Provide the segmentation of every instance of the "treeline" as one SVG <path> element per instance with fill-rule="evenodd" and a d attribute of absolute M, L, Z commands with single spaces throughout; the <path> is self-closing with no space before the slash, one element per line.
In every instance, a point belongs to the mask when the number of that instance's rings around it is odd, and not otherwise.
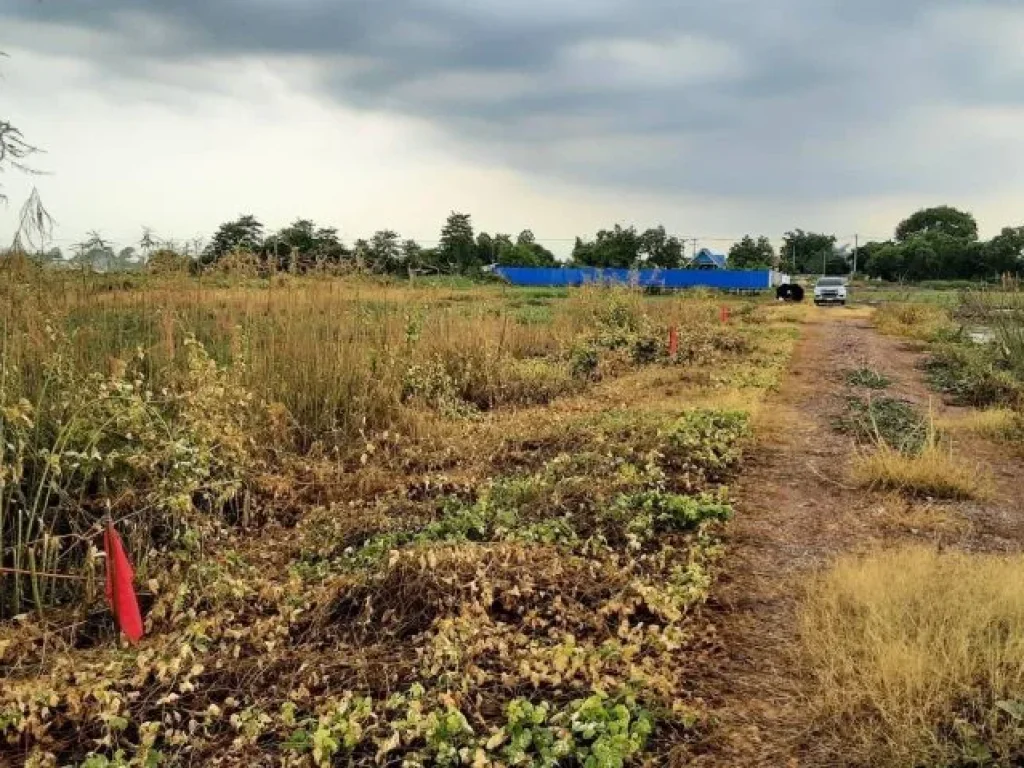
<path fill-rule="evenodd" d="M 436 246 L 428 248 L 391 230 L 380 230 L 367 239 L 357 239 L 350 248 L 342 242 L 335 228 L 319 227 L 309 220 L 302 219 L 266 237 L 263 226 L 254 216 L 247 215 L 221 225 L 198 259 L 200 266 L 213 265 L 234 254 L 243 253 L 255 256 L 262 262 L 279 270 L 304 271 L 318 267 L 349 267 L 354 270 L 383 274 L 431 273 L 452 274 L 471 274 L 488 265 L 555 266 L 559 264 L 553 253 L 538 243 L 531 230 L 524 230 L 515 236 L 500 233 L 474 232 L 470 215 L 452 212 L 443 226 Z"/>
<path fill-rule="evenodd" d="M 947 206 L 939 206 L 918 211 L 900 223 L 890 241 L 870 242 L 862 246 L 860 255 L 864 273 L 870 276 L 892 281 L 914 281 L 938 279 L 991 279 L 1006 273 L 1017 274 L 1024 271 L 1024 227 L 1004 227 L 1000 234 L 987 241 L 979 240 L 977 223 L 972 214 Z"/>
<path fill-rule="evenodd" d="M 979 240 L 977 222 L 972 214 L 949 206 L 939 206 L 919 210 L 899 223 L 892 239 L 883 242 L 871 241 L 852 248 L 849 244 L 839 245 L 834 235 L 796 230 L 786 233 L 779 255 L 774 259 L 767 238 L 754 239 L 748 236 L 737 242 L 730 251 L 729 266 L 737 268 L 775 264 L 779 269 L 793 273 L 840 275 L 856 272 L 888 281 L 957 280 L 993 280 L 1004 274 L 1024 273 L 1024 227 L 1007 227 L 989 241 Z"/>
<path fill-rule="evenodd" d="M 265 238 L 262 224 L 252 216 L 245 216 L 221 226 L 201 255 L 200 264 L 214 264 L 233 253 L 244 252 L 254 254 L 282 269 L 308 269 L 316 265 L 348 264 L 357 269 L 378 273 L 433 272 L 449 274 L 471 274 L 487 266 L 555 267 L 570 264 L 587 266 L 628 268 L 645 266 L 667 268 L 680 268 L 686 261 L 683 243 L 660 226 L 640 232 L 634 227 L 615 226 L 610 230 L 600 230 L 593 240 L 576 239 L 571 262 L 562 261 L 537 241 L 532 231 L 524 230 L 517 235 L 474 231 L 470 215 L 453 212 L 442 227 L 436 247 L 427 248 L 390 230 L 377 231 L 370 239 L 357 239 L 349 249 L 341 241 L 335 228 L 319 228 L 310 220 L 301 220 Z"/>
<path fill-rule="evenodd" d="M 561 261 L 527 229 L 516 235 L 475 231 L 469 214 L 453 212 L 445 221 L 435 246 L 426 247 L 389 229 L 346 245 L 336 229 L 302 219 L 267 235 L 263 224 L 250 214 L 222 224 L 208 242 L 177 243 L 160 240 L 147 229 L 137 245 L 116 250 L 95 231 L 66 259 L 58 248 L 37 252 L 35 259 L 56 266 L 77 266 L 103 271 L 166 269 L 198 271 L 241 263 L 259 271 L 307 271 L 321 269 L 400 275 L 427 274 L 477 274 L 488 265 L 550 267 L 578 265 L 607 268 L 686 267 L 694 253 L 687 254 L 687 241 L 668 234 L 662 225 L 644 230 L 619 225 L 598 231 L 593 238 L 576 237 L 570 261 Z M 864 243 L 858 248 L 838 243 L 835 235 L 795 229 L 785 233 L 778 253 L 766 236 L 747 235 L 732 244 L 726 260 L 729 269 L 777 269 L 796 274 L 844 275 L 856 272 L 891 281 L 915 281 L 933 279 L 996 279 L 1000 274 L 1024 272 L 1024 227 L 1008 227 L 990 241 L 979 241 L 977 222 L 971 214 L 945 205 L 918 211 L 900 223 L 890 241 Z"/>

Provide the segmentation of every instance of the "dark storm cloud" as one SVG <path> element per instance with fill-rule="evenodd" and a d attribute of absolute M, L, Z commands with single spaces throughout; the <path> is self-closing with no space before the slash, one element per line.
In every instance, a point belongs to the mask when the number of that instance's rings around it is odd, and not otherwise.
<path fill-rule="evenodd" d="M 142 60 L 169 62 L 242 57 L 303 57 L 319 65 L 316 86 L 341 103 L 428 118 L 465 144 L 467 152 L 500 159 L 522 169 L 576 178 L 599 184 L 733 196 L 776 194 L 788 198 L 979 189 L 1007 173 L 1005 155 L 978 151 L 979 131 L 966 109 L 1012 105 L 1024 98 L 1024 68 L 1015 33 L 1024 32 L 1024 13 L 1016 3 L 954 0 L 545 0 L 249 0 L 35 2 L 0 0 L 0 17 L 30 22 L 41 37 L 59 29 L 87 28 L 105 36 L 102 53 L 85 53 L 129 77 Z"/>

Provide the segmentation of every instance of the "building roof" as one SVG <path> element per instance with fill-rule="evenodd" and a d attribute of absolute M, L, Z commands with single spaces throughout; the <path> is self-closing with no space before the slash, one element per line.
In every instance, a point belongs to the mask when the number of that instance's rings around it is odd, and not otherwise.
<path fill-rule="evenodd" d="M 701 248 L 693 259 L 691 264 L 695 266 L 712 266 L 719 269 L 727 269 L 727 259 L 726 255 L 713 252 L 706 248 Z"/>

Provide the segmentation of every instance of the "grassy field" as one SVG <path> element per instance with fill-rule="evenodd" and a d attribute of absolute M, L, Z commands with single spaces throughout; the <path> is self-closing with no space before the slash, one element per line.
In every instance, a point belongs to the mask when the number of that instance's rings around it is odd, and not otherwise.
<path fill-rule="evenodd" d="M 280 277 L 269 280 L 91 277 L 18 273 L 0 286 L 0 537 L 0 726 L 3 760 L 34 765 L 582 765 L 663 764 L 705 728 L 707 714 L 686 681 L 705 622 L 701 613 L 721 555 L 720 528 L 732 513 L 728 488 L 750 442 L 750 420 L 787 365 L 806 308 L 701 293 L 652 298 L 626 289 L 523 290 L 458 283 L 387 284 L 373 281 Z M 123 644 L 104 604 L 100 533 L 105 519 L 114 520 L 134 558 L 148 636 L 138 647 Z M 669 355 L 668 328 L 678 328 L 678 348 Z"/>
<path fill-rule="evenodd" d="M 842 329 L 881 340 L 867 323 L 924 361 L 925 371 L 852 359 L 831 378 L 796 383 L 836 406 L 820 428 L 843 438 L 833 456 L 848 503 L 890 507 L 887 526 L 938 526 L 964 537 L 976 508 L 1008 509 L 1007 463 L 1022 443 L 1019 293 L 941 291 L 942 298 L 883 289 L 877 308 L 820 309 L 698 291 L 656 297 L 627 289 L 527 290 L 460 280 L 393 282 L 355 278 L 107 276 L 22 271 L 0 285 L 0 763 L 42 766 L 327 765 L 623 766 L 676 764 L 724 749 L 718 713 L 697 684 L 718 644 L 715 612 L 705 605 L 731 555 L 724 541 L 744 463 L 754 451 L 762 462 L 789 427 L 767 400 L 781 386 L 798 339 L 815 328 L 815 351 L 834 356 Z M 1022 752 L 1019 557 L 984 553 L 984 539 L 953 553 L 872 539 L 865 552 L 832 558 L 784 589 L 799 595 L 790 628 L 798 675 L 806 686 L 802 728 L 827 734 L 832 765 L 1012 765 Z M 147 637 L 136 647 L 120 637 L 105 600 L 101 534 L 107 519 L 116 523 L 134 560 Z M 795 488 L 809 462 L 782 461 L 776 482 Z M 907 399 L 908 377 L 926 378 L 935 391 Z M 992 332 L 982 344 L 967 332 L 980 326 Z M 997 474 L 974 454 L 1005 464 Z M 792 509 L 768 510 L 781 524 Z"/>

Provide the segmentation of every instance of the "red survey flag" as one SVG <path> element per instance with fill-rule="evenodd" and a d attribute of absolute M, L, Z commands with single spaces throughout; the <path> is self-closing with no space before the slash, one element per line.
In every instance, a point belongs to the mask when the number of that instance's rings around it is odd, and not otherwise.
<path fill-rule="evenodd" d="M 134 572 L 123 546 L 122 540 L 114 528 L 112 522 L 108 521 L 104 534 L 104 548 L 106 555 L 106 595 L 116 621 L 123 632 L 134 644 L 143 636 L 143 623 L 133 584 Z"/>

